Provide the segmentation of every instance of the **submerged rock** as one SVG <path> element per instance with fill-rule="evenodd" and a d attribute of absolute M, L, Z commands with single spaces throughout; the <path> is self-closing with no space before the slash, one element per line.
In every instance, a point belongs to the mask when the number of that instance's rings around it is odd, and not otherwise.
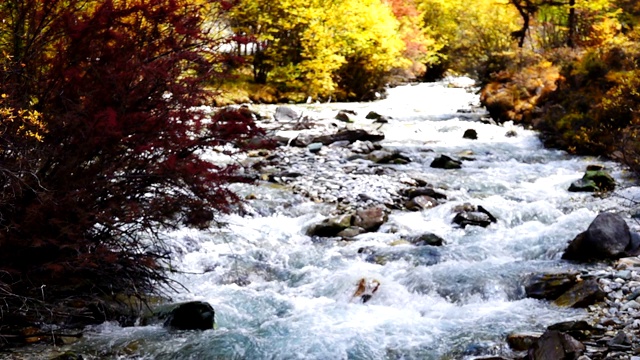
<path fill-rule="evenodd" d="M 423 246 L 427 245 L 432 246 L 441 246 L 445 244 L 445 240 L 439 236 L 432 233 L 424 233 L 424 234 L 412 237 L 405 238 L 410 244 L 418 246 Z"/>
<path fill-rule="evenodd" d="M 452 158 L 446 155 L 440 155 L 440 156 L 434 159 L 430 165 L 430 167 L 434 168 L 449 169 L 460 169 L 462 164 L 462 162 L 458 160 Z"/>
<path fill-rule="evenodd" d="M 436 264 L 440 261 L 440 253 L 437 247 L 429 246 L 416 246 L 398 245 L 400 246 L 380 247 L 366 247 L 358 249 L 358 253 L 362 255 L 367 262 L 382 265 L 386 264 L 393 261 L 403 260 L 415 265 L 416 266 L 428 266 Z"/>
<path fill-rule="evenodd" d="M 437 200 L 429 196 L 425 195 L 420 195 L 413 198 L 406 202 L 405 207 L 409 210 L 413 211 L 417 211 L 429 209 L 434 207 L 438 205 Z"/>
<path fill-rule="evenodd" d="M 356 226 L 350 226 L 348 227 L 336 234 L 336 236 L 342 237 L 344 239 L 350 239 L 356 236 L 366 232 L 363 228 Z"/>
<path fill-rule="evenodd" d="M 85 358 L 84 357 L 74 352 L 65 352 L 65 353 L 58 355 L 50 359 L 53 360 L 82 360 Z"/>
<path fill-rule="evenodd" d="M 339 141 L 348 141 L 352 143 L 356 141 L 380 141 L 384 139 L 384 134 L 375 132 L 369 132 L 363 129 L 343 129 L 333 134 L 317 136 L 312 139 L 312 142 L 319 142 L 325 145 L 329 145 L 332 143 Z"/>
<path fill-rule="evenodd" d="M 420 187 L 422 188 L 411 189 L 406 192 L 407 197 L 412 198 L 419 196 L 425 195 L 435 199 L 447 199 L 446 195 L 433 189 L 434 188 L 426 187 Z"/>
<path fill-rule="evenodd" d="M 350 148 L 354 153 L 361 154 L 368 154 L 376 150 L 380 150 L 382 148 L 380 144 L 375 144 L 370 141 L 363 141 L 357 140 L 351 144 Z"/>
<path fill-rule="evenodd" d="M 482 206 L 476 206 L 466 203 L 454 209 L 457 213 L 453 219 L 452 222 L 458 225 L 463 228 L 469 225 L 484 227 L 486 227 L 493 223 L 497 222 L 497 219 Z"/>
<path fill-rule="evenodd" d="M 212 306 L 208 303 L 200 301 L 192 301 L 188 302 L 163 305 L 156 308 L 149 314 L 141 319 L 142 325 L 148 325 L 157 322 L 162 322 L 164 327 L 177 330 L 206 330 L 214 328 L 215 318 L 215 312 Z"/>
<path fill-rule="evenodd" d="M 374 295 L 377 291 L 381 285 L 379 281 L 375 279 L 368 281 L 364 277 L 358 283 L 356 290 L 352 296 L 352 300 L 357 299 L 363 303 L 369 302 Z"/>

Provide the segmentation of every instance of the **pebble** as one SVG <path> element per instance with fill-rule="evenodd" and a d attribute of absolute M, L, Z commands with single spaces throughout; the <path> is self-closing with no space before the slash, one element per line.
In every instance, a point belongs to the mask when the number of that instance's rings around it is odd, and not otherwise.
<path fill-rule="evenodd" d="M 592 348 L 586 353 L 593 359 L 621 359 L 640 360 L 640 334 L 640 284 L 637 271 L 632 269 L 631 263 L 635 267 L 640 264 L 640 258 L 633 257 L 618 260 L 618 264 L 625 264 L 623 271 L 619 265 L 614 268 L 608 267 L 603 270 L 590 271 L 590 275 L 595 276 L 606 296 L 604 301 L 588 307 L 588 317 L 591 323 L 606 327 L 605 337 L 610 341 L 623 335 L 629 339 L 630 344 L 619 344 L 607 345 L 604 349 Z M 585 340 L 584 342 L 598 340 L 594 338 L 593 340 Z"/>

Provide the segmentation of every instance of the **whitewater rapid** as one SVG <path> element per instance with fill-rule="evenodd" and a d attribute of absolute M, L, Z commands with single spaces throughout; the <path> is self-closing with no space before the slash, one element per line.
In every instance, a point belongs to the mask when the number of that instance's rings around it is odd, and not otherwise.
<path fill-rule="evenodd" d="M 629 197 L 636 193 L 621 166 L 601 159 L 571 156 L 559 150 L 544 149 L 536 133 L 513 124 L 499 125 L 478 121 L 483 115 L 476 93 L 467 79 L 450 79 L 441 83 L 408 85 L 390 89 L 387 99 L 369 103 L 291 105 L 309 117 L 332 123 L 337 110 L 354 110 L 357 114 L 354 126 L 365 124 L 386 134 L 382 145 L 408 155 L 413 161 L 405 165 L 393 165 L 398 176 L 416 176 L 447 194 L 448 202 L 431 209 L 415 212 L 392 210 L 388 220 L 377 232 L 363 234 L 350 241 L 311 238 L 305 234 L 308 227 L 329 216 L 335 205 L 315 202 L 294 193 L 287 186 L 264 183 L 234 187 L 240 195 L 250 198 L 246 214 L 227 215 L 218 220 L 225 225 L 204 230 L 183 229 L 166 233 L 166 239 L 176 251 L 172 266 L 181 272 L 172 277 L 185 287 L 171 294 L 175 301 L 203 300 L 215 307 L 217 328 L 202 332 L 172 332 L 157 326 L 124 328 L 109 323 L 90 329 L 83 340 L 72 347 L 88 358 L 129 359 L 461 359 L 483 354 L 509 354 L 504 340 L 511 331 L 535 331 L 560 321 L 584 318 L 584 310 L 559 308 L 544 301 L 525 298 L 524 282 L 530 274 L 576 267 L 559 259 L 568 241 L 587 227 L 599 212 L 609 210 L 630 214 Z M 588 163 L 604 164 L 623 190 L 607 198 L 567 192 L 570 183 L 581 177 Z M 482 205 L 499 220 L 486 228 L 471 226 L 460 228 L 451 223 L 454 207 L 466 203 Z M 350 191 L 362 191 L 374 196 L 393 185 L 394 177 L 377 185 L 375 177 L 353 177 Z M 443 247 L 396 245 L 398 238 L 430 232 L 446 239 Z M 459 170 L 432 169 L 429 164 L 439 154 L 472 156 Z M 381 285 L 371 300 L 363 304 L 352 296 L 360 279 L 377 280 Z M 292 167 L 331 178 L 331 157 L 321 162 L 297 165 L 292 160 Z M 388 124 L 374 124 L 363 118 L 369 110 L 392 117 Z M 361 249 L 373 249 L 387 256 L 385 261 L 370 261 Z M 467 128 L 477 130 L 478 140 L 463 139 L 462 135 Z M 276 106 L 251 106 L 257 112 L 272 114 Z M 360 190 L 355 181 L 371 181 Z M 342 189 L 346 181 L 340 180 L 334 185 Z M 283 131 L 280 135 L 293 135 L 295 131 Z M 516 137 L 505 136 L 508 131 L 516 132 Z M 278 128 L 274 120 L 268 126 Z"/>

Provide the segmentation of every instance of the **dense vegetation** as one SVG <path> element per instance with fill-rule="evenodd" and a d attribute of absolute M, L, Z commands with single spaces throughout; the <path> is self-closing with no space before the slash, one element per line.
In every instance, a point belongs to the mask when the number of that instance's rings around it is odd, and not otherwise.
<path fill-rule="evenodd" d="M 89 301 L 113 296 L 142 295 L 153 292 L 166 278 L 164 268 L 169 260 L 158 232 L 178 225 L 208 226 L 217 211 L 229 210 L 237 198 L 224 186 L 230 182 L 244 180 L 235 167 L 211 162 L 200 156 L 203 151 L 244 149 L 261 133 L 248 113 L 225 110 L 211 116 L 193 108 L 209 98 L 202 85 L 214 75 L 222 60 L 208 51 L 221 41 L 200 15 L 205 11 L 210 15 L 214 9 L 179 0 L 110 1 L 76 0 L 8 0 L 0 2 L 0 230 L 0 334 L 7 335 L 10 325 L 35 321 L 54 322 L 60 318 L 71 319 L 68 308 L 54 307 L 63 303 L 82 307 Z M 85 321 L 100 320 L 100 312 L 84 314 Z"/>
<path fill-rule="evenodd" d="M 632 1 L 575 1 L 575 6 L 563 3 L 527 0 L 518 4 L 529 19 L 525 38 L 519 40 L 523 46 L 512 56 L 503 58 L 499 67 L 481 80 L 485 82 L 482 98 L 493 117 L 501 121 L 514 120 L 541 130 L 547 144 L 575 153 L 605 156 L 622 160 L 636 171 L 640 170 L 636 137 L 640 107 L 638 92 L 640 64 L 640 30 L 637 26 L 640 15 L 640 4 Z"/>
<path fill-rule="evenodd" d="M 518 121 L 542 130 L 548 143 L 569 151 L 617 157 L 640 171 L 639 123 L 640 99 L 640 3 L 634 0 L 285 0 L 281 1 L 227 0 L 5 0 L 0 2 L 0 306 L 0 335 L 13 320 L 54 321 L 68 314 L 53 305 L 103 297 L 152 293 L 166 280 L 165 269 L 169 258 L 158 232 L 176 226 L 208 226 L 217 212 L 231 210 L 238 199 L 225 186 L 231 182 L 247 180 L 234 167 L 209 161 L 200 156 L 204 151 L 235 152 L 260 144 L 253 140 L 262 134 L 248 112 L 225 110 L 209 115 L 196 106 L 241 101 L 370 100 L 382 93 L 387 85 L 412 80 L 433 80 L 447 73 L 472 75 L 483 84 L 482 99 L 497 121 Z"/>

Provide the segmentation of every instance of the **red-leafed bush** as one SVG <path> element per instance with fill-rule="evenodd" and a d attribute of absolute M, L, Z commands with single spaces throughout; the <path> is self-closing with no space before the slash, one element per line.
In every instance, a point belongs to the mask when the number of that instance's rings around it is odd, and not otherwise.
<path fill-rule="evenodd" d="M 0 317 L 19 308 L 16 304 L 27 300 L 51 302 L 72 296 L 101 294 L 154 292 L 158 281 L 166 280 L 161 260 L 168 256 L 158 238 L 158 231 L 180 225 L 207 226 L 217 212 L 229 211 L 237 199 L 226 187 L 228 183 L 245 180 L 235 168 L 205 160 L 200 155 L 207 150 L 240 151 L 255 143 L 254 138 L 262 134 L 248 112 L 226 110 L 209 117 L 199 107 L 211 96 L 203 88 L 203 83 L 212 77 L 223 61 L 213 50 L 219 41 L 204 29 L 216 27 L 206 22 L 196 2 L 183 0 L 3 0 L 0 4 L 0 209 Z M 207 2 L 209 16 L 216 8 L 215 2 Z"/>

